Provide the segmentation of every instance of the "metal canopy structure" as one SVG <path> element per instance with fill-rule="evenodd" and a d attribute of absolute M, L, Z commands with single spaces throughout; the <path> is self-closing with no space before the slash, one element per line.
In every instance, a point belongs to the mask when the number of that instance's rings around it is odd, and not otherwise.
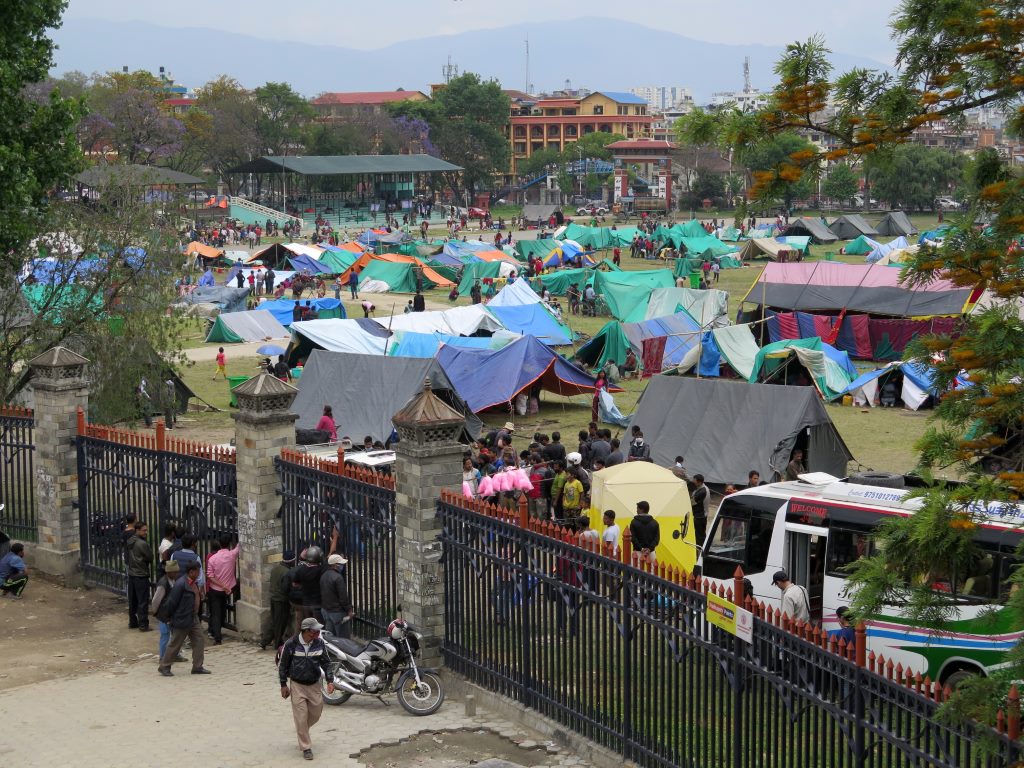
<path fill-rule="evenodd" d="M 111 183 L 145 187 L 171 185 L 205 185 L 204 179 L 167 168 L 135 164 L 110 164 L 93 166 L 74 176 L 76 182 L 88 187 L 100 187 Z"/>
<path fill-rule="evenodd" d="M 425 154 L 408 155 L 354 155 L 332 156 L 264 156 L 230 169 L 228 173 L 245 173 L 264 174 L 293 173 L 306 176 L 321 175 L 370 175 L 404 173 L 427 173 L 461 171 L 461 167 Z"/>

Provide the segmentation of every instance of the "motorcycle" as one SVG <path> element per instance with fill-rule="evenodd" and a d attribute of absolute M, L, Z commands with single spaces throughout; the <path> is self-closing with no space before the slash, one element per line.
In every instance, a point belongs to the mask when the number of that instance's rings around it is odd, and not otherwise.
<path fill-rule="evenodd" d="M 433 714 L 441 707 L 445 694 L 441 680 L 435 671 L 419 668 L 416 662 L 423 636 L 401 619 L 396 619 L 388 627 L 386 636 L 363 644 L 325 632 L 321 635 L 330 656 L 330 670 L 335 688 L 332 694 L 327 691 L 328 678 L 322 678 L 321 684 L 325 703 L 332 705 L 344 704 L 353 694 L 373 696 L 383 701 L 383 695 L 395 693 L 401 706 L 412 715 L 423 716 Z"/>

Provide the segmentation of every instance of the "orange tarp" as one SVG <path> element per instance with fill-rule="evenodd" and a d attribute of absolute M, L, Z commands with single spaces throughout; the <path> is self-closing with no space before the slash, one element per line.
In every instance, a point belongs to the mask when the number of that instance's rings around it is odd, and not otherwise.
<path fill-rule="evenodd" d="M 487 251 L 473 251 L 471 255 L 485 262 L 505 261 L 519 266 L 518 261 L 512 256 L 501 251 L 493 250 Z"/>
<path fill-rule="evenodd" d="M 367 250 L 363 246 L 353 241 L 348 242 L 340 244 L 338 247 L 353 253 L 361 253 Z"/>
<path fill-rule="evenodd" d="M 223 256 L 223 250 L 210 246 L 204 244 L 197 241 L 194 241 L 189 243 L 185 250 L 185 254 L 189 256 L 198 254 L 206 259 L 214 259 Z"/>

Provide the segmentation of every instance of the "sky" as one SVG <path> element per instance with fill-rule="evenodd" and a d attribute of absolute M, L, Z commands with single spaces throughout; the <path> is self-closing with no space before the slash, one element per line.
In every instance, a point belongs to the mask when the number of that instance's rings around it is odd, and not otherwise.
<path fill-rule="evenodd" d="M 70 0 L 66 17 L 145 22 L 167 27 L 199 27 L 227 30 L 256 37 L 298 42 L 311 41 L 369 50 L 403 40 L 498 28 L 534 19 L 540 24 L 593 16 L 627 20 L 709 42 L 754 43 L 782 45 L 822 32 L 828 45 L 837 52 L 856 53 L 888 65 L 893 63 L 895 44 L 889 37 L 888 20 L 899 0 L 859 0 L 855 2 L 828 1 L 811 4 L 804 0 L 662 0 L 518 0 L 301 0 L 289 4 L 276 0 L 176 0 L 172 4 L 133 0 Z"/>

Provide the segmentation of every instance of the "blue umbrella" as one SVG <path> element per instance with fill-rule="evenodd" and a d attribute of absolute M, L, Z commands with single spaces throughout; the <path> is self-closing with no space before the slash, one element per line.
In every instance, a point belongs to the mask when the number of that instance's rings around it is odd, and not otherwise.
<path fill-rule="evenodd" d="M 274 356 L 284 354 L 286 350 L 278 345 L 272 344 L 265 344 L 257 349 L 257 354 L 268 356 Z"/>

